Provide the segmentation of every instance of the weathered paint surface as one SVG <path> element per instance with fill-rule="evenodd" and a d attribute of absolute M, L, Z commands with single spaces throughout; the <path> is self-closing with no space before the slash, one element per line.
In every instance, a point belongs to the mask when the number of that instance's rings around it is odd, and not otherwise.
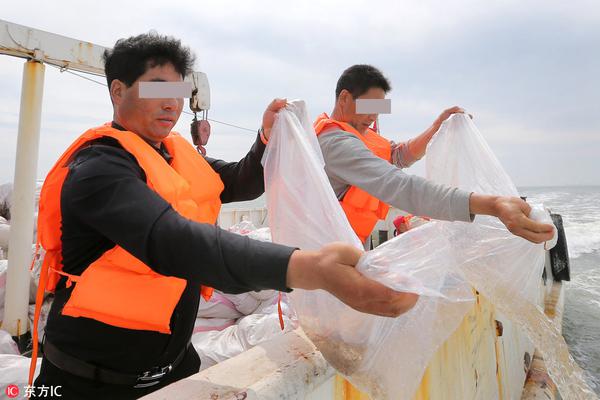
<path fill-rule="evenodd" d="M 258 345 L 239 355 L 166 387 L 143 398 L 146 399 L 175 399 L 204 400 L 227 399 L 267 400 L 276 399 L 332 399 L 334 392 L 334 388 L 330 381 L 334 375 L 334 371 L 311 342 L 300 329 L 280 336 L 266 343 Z"/>
<path fill-rule="evenodd" d="M 523 393 L 522 400 L 555 400 L 558 396 L 557 388 L 548 374 L 543 358 L 537 349 L 533 356 L 533 362 L 528 374 Z M 554 282 L 551 286 L 545 302 L 545 313 L 550 318 L 560 327 L 562 324 L 562 314 L 564 306 L 564 291 L 560 282 Z"/>
<path fill-rule="evenodd" d="M 74 70 L 100 75 L 104 75 L 104 64 L 102 60 L 102 55 L 107 48 L 87 42 L 70 38 L 2 20 L 0 19 L 0 53 L 25 58 L 33 58 L 41 62 L 47 63 Z"/>
<path fill-rule="evenodd" d="M 334 372 L 314 346 L 299 329 L 252 349 L 152 394 L 147 399 L 294 399 L 317 400 L 325 399 L 348 400 L 368 400 L 368 396 L 354 388 L 350 383 L 340 376 L 334 376 Z M 521 399 L 527 369 L 533 360 L 533 369 L 540 359 L 533 356 L 534 352 L 530 343 L 510 322 L 497 313 L 493 305 L 482 296 L 477 294 L 477 301 L 453 335 L 441 346 L 428 367 L 413 400 L 466 400 Z M 528 397 L 528 399 L 554 399 L 551 397 Z"/>
<path fill-rule="evenodd" d="M 2 329 L 7 331 L 14 336 L 21 336 L 28 331 L 28 314 L 30 274 L 27 268 L 31 261 L 31 245 L 33 241 L 34 221 L 35 193 L 42 107 L 45 67 L 42 63 L 27 60 L 24 65 L 22 86 L 17 147 L 16 155 L 13 200 L 11 209 L 12 223 L 9 241 L 8 267 L 5 300 L 5 311 Z"/>
<path fill-rule="evenodd" d="M 498 399 L 519 399 L 533 352 L 533 347 L 524 335 L 506 319 L 497 313 L 493 305 L 482 296 L 477 293 L 477 300 L 472 309 L 465 317 L 462 323 L 454 333 L 440 348 L 430 363 L 425 373 L 420 386 L 413 400 L 471 399 L 483 400 Z M 346 381 L 338 377 L 336 383 L 336 399 L 357 400 L 369 399 L 366 395 L 359 391 Z M 525 361 L 529 355 L 529 361 Z"/>
<path fill-rule="evenodd" d="M 369 396 L 363 393 L 358 390 L 349 382 L 340 375 L 335 375 L 335 400 L 370 400 Z"/>
<path fill-rule="evenodd" d="M 527 377 L 527 381 L 523 393 L 522 400 L 556 400 L 557 390 L 556 386 L 549 376 L 546 369 L 543 358 L 537 350 L 534 354 L 532 365 Z"/>
<path fill-rule="evenodd" d="M 432 360 L 420 387 L 415 396 L 415 400 L 428 399 L 493 399 L 498 398 L 498 391 L 496 374 L 495 347 L 496 328 L 493 308 L 491 304 L 478 294 L 477 299 L 472 309 L 465 317 L 462 323 L 454 333 L 440 348 Z"/>

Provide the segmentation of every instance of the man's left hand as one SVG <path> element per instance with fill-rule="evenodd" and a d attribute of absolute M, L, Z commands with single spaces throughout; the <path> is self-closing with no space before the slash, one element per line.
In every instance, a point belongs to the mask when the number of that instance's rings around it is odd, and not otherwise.
<path fill-rule="evenodd" d="M 270 137 L 270 133 L 273 126 L 275 120 L 275 116 L 281 109 L 287 105 L 287 100 L 283 99 L 275 98 L 269 105 L 265 111 L 263 115 L 263 119 L 262 123 L 263 133 L 267 141 Z"/>
<path fill-rule="evenodd" d="M 454 106 L 443 111 L 438 118 L 439 124 L 447 119 L 452 115 L 458 113 L 465 113 L 464 109 L 458 106 Z M 471 119 L 473 119 L 473 115 L 469 114 L 468 114 Z"/>
<path fill-rule="evenodd" d="M 481 195 L 476 193 L 472 193 L 469 202 L 470 212 L 474 214 L 489 215 L 497 217 L 507 228 L 510 232 L 527 240 L 534 243 L 541 243 L 551 240 L 554 234 L 554 225 L 543 223 L 532 220 L 529 216 L 532 208 L 524 201 L 517 197 L 510 197 Z"/>

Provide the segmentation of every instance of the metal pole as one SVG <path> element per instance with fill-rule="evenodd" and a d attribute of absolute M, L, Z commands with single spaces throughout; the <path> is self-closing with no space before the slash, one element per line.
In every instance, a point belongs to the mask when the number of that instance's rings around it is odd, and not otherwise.
<path fill-rule="evenodd" d="M 17 150 L 15 166 L 14 189 L 12 198 L 8 266 L 5 299 L 5 312 L 2 328 L 10 333 L 14 337 L 20 337 L 29 331 L 28 322 L 28 312 L 30 277 L 29 267 L 32 257 L 32 246 L 33 240 L 35 196 L 42 102 L 45 66 L 39 62 L 32 60 L 25 63 L 24 67 L 18 133 Z"/>

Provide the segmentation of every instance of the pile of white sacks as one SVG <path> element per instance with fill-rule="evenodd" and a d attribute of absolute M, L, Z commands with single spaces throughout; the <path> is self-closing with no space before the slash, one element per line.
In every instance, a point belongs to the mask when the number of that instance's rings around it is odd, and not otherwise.
<path fill-rule="evenodd" d="M 0 388 L 12 383 L 13 384 L 23 388 L 27 383 L 30 363 L 31 359 L 21 355 L 15 342 L 9 333 L 0 328 Z M 40 269 L 44 253 L 41 249 L 35 260 L 31 272 L 31 277 L 29 299 L 29 323 L 32 328 L 33 325 L 33 318 L 35 307 L 35 296 L 39 280 Z M 4 309 L 8 261 L 6 260 L 0 260 L 0 322 L 4 317 Z M 38 334 L 39 338 L 43 338 L 43 331 L 53 298 L 52 294 L 47 294 L 41 310 Z M 36 376 L 39 372 L 41 362 L 38 362 L 36 368 Z M 32 255 L 36 247 L 32 246 Z M 29 268 L 29 265 L 24 267 Z"/>
<path fill-rule="evenodd" d="M 279 292 L 271 290 L 231 295 L 216 290 L 209 301 L 201 299 L 192 337 L 192 342 L 201 359 L 201 369 L 207 368 L 243 352 L 258 344 L 297 327 L 296 319 L 289 305 L 285 294 L 281 294 L 281 304 L 284 327 L 283 331 L 280 324 L 278 310 Z M 0 388 L 12 383 L 22 388 L 27 384 L 30 358 L 20 355 L 16 344 L 8 332 L 0 329 Z M 271 241 L 269 228 L 257 228 L 247 221 L 243 221 L 231 227 L 230 231 L 264 241 Z M 44 252 L 40 250 L 31 272 L 29 319 L 32 328 L 35 305 L 35 299 Z M 0 322 L 3 319 L 7 269 L 8 260 L 0 260 Z M 40 317 L 38 335 L 41 341 L 53 298 L 52 294 L 46 294 Z M 36 376 L 39 371 L 41 360 L 37 364 Z M 35 246 L 31 248 L 33 254 Z"/>
<path fill-rule="evenodd" d="M 281 304 L 284 330 L 280 325 L 278 307 L 279 292 L 272 290 L 267 290 L 256 292 L 249 292 L 236 295 L 225 294 L 216 290 L 209 301 L 201 300 L 193 335 L 192 342 L 201 359 L 201 370 L 241 353 L 262 342 L 272 340 L 275 336 L 293 329 L 297 326 L 296 318 L 290 306 L 286 295 L 281 293 Z M 263 228 L 257 229 L 250 221 L 243 221 L 233 226 L 228 230 L 242 235 L 246 235 L 253 239 L 265 241 L 271 241 L 270 228 Z"/>
<path fill-rule="evenodd" d="M 8 183 L 0 185 L 0 260 L 3 260 L 6 256 L 6 250 L 8 249 L 8 245 L 10 228 L 10 206 L 12 191 L 12 184 Z"/>

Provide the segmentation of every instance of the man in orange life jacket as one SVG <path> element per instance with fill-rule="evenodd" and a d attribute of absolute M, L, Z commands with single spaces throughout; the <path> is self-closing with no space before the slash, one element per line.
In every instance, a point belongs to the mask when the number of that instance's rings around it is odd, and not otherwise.
<path fill-rule="evenodd" d="M 366 248 L 370 247 L 370 235 L 378 220 L 385 219 L 390 205 L 416 215 L 424 215 L 436 219 L 455 221 L 471 221 L 475 213 L 499 217 L 511 232 L 538 244 L 552 238 L 553 226 L 536 222 L 528 218 L 530 207 L 523 200 L 516 198 L 482 195 L 432 183 L 420 177 L 405 174 L 401 169 L 409 166 L 424 155 L 428 143 L 444 121 L 453 113 L 464 112 L 459 106 L 445 110 L 425 132 L 405 143 L 394 144 L 378 134 L 371 127 L 378 117 L 377 113 L 362 114 L 357 112 L 357 99 L 382 100 L 391 89 L 390 83 L 377 68 L 369 65 L 354 65 L 344 71 L 337 83 L 335 107 L 330 117 L 323 113 L 315 120 L 315 128 L 325 161 L 325 169 L 331 184 L 354 230 L 364 243 Z"/>
<path fill-rule="evenodd" d="M 263 115 L 262 128 L 248 154 L 241 161 L 229 163 L 200 155 L 186 140 L 171 131 L 182 111 L 183 98 L 148 99 L 139 97 L 140 82 L 180 82 L 191 70 L 194 56 L 176 39 L 152 33 L 119 40 L 113 49 L 105 53 L 105 70 L 114 111 L 112 122 L 87 131 L 70 146 L 47 176 L 41 196 L 38 240 L 47 251 L 40 280 L 39 304 L 45 288 L 56 293 L 45 331 L 41 370 L 34 386 L 60 385 L 62 398 L 126 399 L 139 397 L 199 371 L 200 360 L 190 342 L 200 297 L 209 298 L 212 286 L 230 294 L 265 289 L 290 290 L 296 288 L 327 290 L 355 309 L 374 314 L 396 316 L 408 310 L 416 303 L 417 296 L 393 291 L 363 276 L 354 269 L 361 252 L 345 244 L 332 244 L 313 252 L 253 240 L 221 230 L 215 224 L 221 203 L 254 199 L 264 192 L 263 173 L 260 161 L 276 114 L 286 103 L 281 98 L 272 102 Z"/>

